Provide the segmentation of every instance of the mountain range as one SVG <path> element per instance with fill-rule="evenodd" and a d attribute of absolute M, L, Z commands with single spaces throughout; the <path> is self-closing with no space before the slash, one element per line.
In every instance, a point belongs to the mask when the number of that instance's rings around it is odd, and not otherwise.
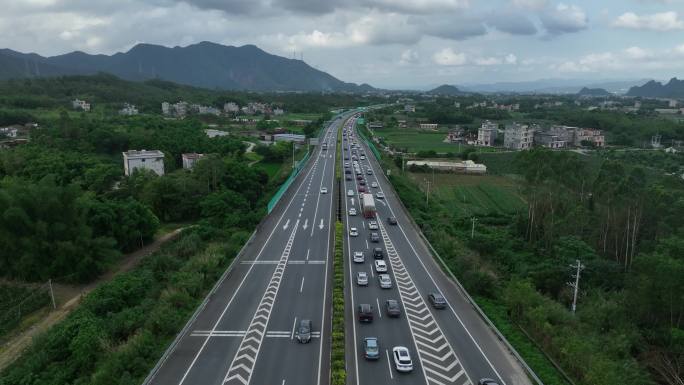
<path fill-rule="evenodd" d="M 629 96 L 659 98 L 684 98 L 684 80 L 679 80 L 675 77 L 665 84 L 658 82 L 652 80 L 641 86 L 631 87 L 627 94 Z"/>
<path fill-rule="evenodd" d="M 576 94 L 579 96 L 601 97 L 606 96 L 610 96 L 611 94 L 606 90 L 602 88 L 592 88 L 584 87 Z"/>
<path fill-rule="evenodd" d="M 602 88 L 612 93 L 618 93 L 622 94 L 628 91 L 631 87 L 641 85 L 647 82 L 650 79 L 630 80 L 612 80 L 600 81 L 584 79 L 542 79 L 538 80 L 514 82 L 501 82 L 481 84 L 469 83 L 460 84 L 460 89 L 467 92 L 495 93 L 552 94 L 577 94 L 583 87 L 592 88 Z"/>
<path fill-rule="evenodd" d="M 428 91 L 427 93 L 432 95 L 451 96 L 458 96 L 468 94 L 460 90 L 456 86 L 445 84 Z"/>
<path fill-rule="evenodd" d="M 341 81 L 329 74 L 311 67 L 302 60 L 290 59 L 268 53 L 253 45 L 245 45 L 240 47 L 226 46 L 209 42 L 202 42 L 184 47 L 167 47 L 149 44 L 138 44 L 125 53 L 117 53 L 113 55 L 91 55 L 79 51 L 57 56 L 45 57 L 32 53 L 27 54 L 7 49 L 0 49 L 0 79 L 71 75 L 90 75 L 102 72 L 112 74 L 123 79 L 137 81 L 160 79 L 193 86 L 214 89 L 259 91 L 359 92 L 369 92 L 375 89 L 367 84 L 358 85 Z"/>

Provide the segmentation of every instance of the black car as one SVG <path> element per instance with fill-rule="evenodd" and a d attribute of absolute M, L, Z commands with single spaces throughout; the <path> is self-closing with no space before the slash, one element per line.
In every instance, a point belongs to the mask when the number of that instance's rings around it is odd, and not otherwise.
<path fill-rule="evenodd" d="M 358 306 L 358 313 L 359 321 L 361 322 L 365 322 L 369 323 L 373 321 L 373 309 L 371 305 L 369 304 L 361 304 L 359 305 Z"/>
<path fill-rule="evenodd" d="M 445 298 L 439 293 L 431 293 L 428 295 L 428 299 L 432 306 L 437 309 L 441 309 L 445 308 L 447 304 Z"/>
<path fill-rule="evenodd" d="M 388 224 L 393 225 L 397 225 L 397 219 L 394 217 L 388 217 L 387 220 Z"/>
<path fill-rule="evenodd" d="M 373 255 L 374 259 L 382 259 L 384 258 L 384 254 L 382 248 L 378 247 L 377 247 L 373 249 Z"/>
<path fill-rule="evenodd" d="M 311 338 L 312 324 L 312 320 L 304 319 L 300 321 L 296 336 L 298 341 L 301 343 L 306 343 L 310 342 Z"/>
<path fill-rule="evenodd" d="M 346 181 L 351 181 L 353 179 L 351 175 L 346 175 L 345 178 Z"/>
<path fill-rule="evenodd" d="M 401 309 L 398 301 L 390 299 L 386 301 L 386 312 L 389 317 L 399 317 L 401 313 Z"/>

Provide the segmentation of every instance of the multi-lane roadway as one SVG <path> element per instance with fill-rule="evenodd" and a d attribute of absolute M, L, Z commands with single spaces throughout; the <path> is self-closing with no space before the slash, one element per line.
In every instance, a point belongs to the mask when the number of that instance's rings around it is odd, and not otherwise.
<path fill-rule="evenodd" d="M 437 266 L 400 203 L 373 154 L 350 128 L 344 136 L 342 171 L 345 176 L 342 189 L 344 193 L 345 251 L 347 267 L 347 331 L 348 373 L 351 384 L 477 384 L 481 378 L 490 378 L 502 385 L 521 385 L 530 383 L 521 368 L 487 327 L 454 284 Z M 378 247 L 382 248 L 393 288 L 380 288 L 372 250 Z M 412 357 L 413 369 L 411 373 L 399 373 L 394 366 L 392 348 L 396 346 L 408 347 Z M 365 189 L 374 196 L 376 211 L 374 218 L 363 218 L 359 189 Z M 369 360 L 364 357 L 363 339 L 367 337 L 378 338 L 381 353 L 379 360 Z M 374 312 L 374 321 L 361 323 L 358 318 L 358 308 L 360 304 L 372 305 Z M 396 300 L 400 303 L 401 315 L 396 318 L 387 317 L 386 300 Z M 429 293 L 441 294 L 448 302 L 444 309 L 435 309 L 428 300 Z M 369 276 L 368 286 L 358 285 L 356 274 L 365 271 Z M 354 262 L 353 253 L 358 251 L 365 253 L 365 263 Z M 352 227 L 357 228 L 358 236 L 349 235 Z M 369 229 L 370 221 L 377 223 L 378 229 Z M 371 239 L 371 233 L 378 233 L 377 243 Z M 356 161 L 361 175 L 356 174 Z M 357 214 L 349 215 L 352 207 Z"/>
<path fill-rule="evenodd" d="M 336 119 L 328 126 L 321 137 L 322 142 L 330 142 L 329 149 L 323 151 L 322 146 L 316 146 L 310 160 L 273 211 L 261 224 L 225 278 L 221 282 L 173 348 L 152 374 L 149 384 L 180 385 L 233 385 L 264 384 L 278 385 L 325 384 L 329 383 L 330 300 L 332 229 L 334 196 L 333 191 L 336 134 L 343 119 Z M 307 344 L 298 343 L 296 337 L 299 322 L 304 319 L 312 320 L 312 340 Z"/>
<path fill-rule="evenodd" d="M 329 383 L 330 343 L 331 262 L 337 194 L 342 194 L 341 208 L 345 225 L 344 244 L 346 279 L 346 331 L 348 385 L 377 384 L 475 384 L 483 377 L 495 379 L 500 385 L 529 385 L 524 372 L 475 312 L 464 296 L 433 260 L 375 158 L 354 132 L 354 119 L 338 118 L 325 128 L 320 140 L 330 145 L 314 147 L 311 158 L 272 212 L 262 222 L 234 263 L 150 375 L 146 384 L 183 385 L 320 385 Z M 344 162 L 352 163 L 358 161 L 366 188 L 375 196 L 377 229 L 369 229 L 369 219 L 363 217 L 358 194 L 361 181 L 354 173 L 347 181 Z M 399 373 L 393 365 L 392 349 L 395 345 L 409 348 L 413 364 L 412 373 Z M 381 247 L 392 284 L 392 288 L 380 288 L 372 251 Z M 341 167 L 342 183 L 338 186 L 335 181 L 336 142 L 339 128 L 345 131 Z M 365 337 L 376 337 L 380 343 L 379 360 L 364 359 L 362 342 Z M 312 321 L 311 341 L 307 344 L 297 343 L 297 326 L 304 319 Z M 357 308 L 360 304 L 372 305 L 373 319 L 371 323 L 359 323 Z M 443 294 L 448 306 L 438 311 L 426 300 L 429 293 Z M 391 319 L 385 312 L 387 299 L 398 301 L 401 315 Z M 359 286 L 356 279 L 357 272 L 367 272 L 368 286 Z M 364 253 L 365 262 L 353 262 L 353 254 L 356 250 Z M 350 227 L 358 228 L 358 236 L 350 236 Z M 387 221 L 389 217 L 397 218 L 396 225 Z M 377 243 L 370 238 L 371 233 L 377 233 Z M 348 215 L 353 206 L 358 215 Z"/>

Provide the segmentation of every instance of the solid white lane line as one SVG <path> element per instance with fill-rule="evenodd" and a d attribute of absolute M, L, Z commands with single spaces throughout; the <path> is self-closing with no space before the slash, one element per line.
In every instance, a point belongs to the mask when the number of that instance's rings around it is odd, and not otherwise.
<path fill-rule="evenodd" d="M 365 240 L 366 246 L 367 251 L 369 249 L 369 245 L 368 240 Z"/>
<path fill-rule="evenodd" d="M 389 374 L 391 379 L 393 379 L 393 373 L 391 363 L 390 356 L 387 349 L 386 348 L 386 353 L 388 366 Z"/>
<path fill-rule="evenodd" d="M 305 277 L 302 277 L 302 279 L 299 292 L 302 293 L 303 289 L 303 288 Z"/>
<path fill-rule="evenodd" d="M 295 330 L 296 325 L 297 317 L 295 317 L 293 323 L 291 334 L 290 338 L 292 339 L 294 338 Z"/>
<path fill-rule="evenodd" d="M 376 301 L 378 313 L 380 319 L 382 319 L 382 314 L 379 302 L 379 298 L 376 297 Z M 372 272 L 372 269 L 371 270 Z"/>
<path fill-rule="evenodd" d="M 306 259 L 307 261 L 309 260 L 310 250 L 311 249 L 307 249 Z"/>

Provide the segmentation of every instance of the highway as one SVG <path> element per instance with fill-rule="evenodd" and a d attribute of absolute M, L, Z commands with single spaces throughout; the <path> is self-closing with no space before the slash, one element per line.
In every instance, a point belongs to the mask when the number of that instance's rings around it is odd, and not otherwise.
<path fill-rule="evenodd" d="M 343 144 L 344 162 L 349 162 L 350 178 L 343 178 L 345 237 L 345 260 L 347 272 L 346 303 L 346 337 L 348 385 L 400 384 L 426 384 L 430 385 L 463 384 L 477 384 L 478 380 L 485 377 L 494 379 L 501 385 L 526 385 L 531 384 L 522 368 L 481 319 L 456 286 L 442 271 L 436 263 L 398 200 L 397 196 L 372 153 L 350 129 Z M 369 230 L 369 219 L 364 218 L 359 199 L 359 181 L 354 171 L 353 158 L 357 157 L 367 187 L 375 197 L 377 230 Z M 390 290 L 380 288 L 372 254 L 374 247 L 382 247 L 393 286 Z M 414 368 L 411 373 L 400 373 L 395 370 L 392 359 L 393 346 L 405 346 L 410 350 Z M 380 345 L 380 360 L 372 361 L 364 358 L 363 341 L 364 337 L 377 337 Z M 374 319 L 371 323 L 359 323 L 356 308 L 360 303 L 373 305 Z M 385 311 L 385 301 L 389 299 L 398 300 L 401 305 L 401 315 L 397 318 L 389 318 Z M 434 309 L 426 298 L 429 293 L 441 293 L 448 303 L 445 309 Z M 361 271 L 369 274 L 368 286 L 358 286 L 355 275 Z M 362 251 L 365 255 L 365 263 L 355 263 L 352 258 L 354 251 Z M 369 239 L 371 231 L 378 233 L 378 243 L 373 242 Z M 397 218 L 398 225 L 388 224 L 387 217 Z M 350 227 L 358 228 L 358 236 L 350 236 Z M 377 192 L 384 192 L 384 199 L 377 199 Z M 348 215 L 353 206 L 358 215 Z M 351 147 L 354 141 L 358 144 L 355 153 Z M 345 165 L 340 164 L 344 176 Z M 370 187 L 374 181 L 378 187 Z"/>
<path fill-rule="evenodd" d="M 334 232 L 333 220 L 335 147 L 336 133 L 343 120 L 333 120 L 321 136 L 321 141 L 330 141 L 329 150 L 323 150 L 321 145 L 314 148 L 312 157 L 271 213 L 263 220 L 252 239 L 245 247 L 232 269 L 220 283 L 175 346 L 152 374 L 148 383 L 170 385 L 224 385 L 270 384 L 274 385 L 329 384 L 330 342 L 331 255 Z M 297 342 L 295 328 L 301 319 L 309 319 L 313 323 L 311 343 L 303 344 Z M 327 188 L 328 193 L 322 193 L 321 188 Z"/>

